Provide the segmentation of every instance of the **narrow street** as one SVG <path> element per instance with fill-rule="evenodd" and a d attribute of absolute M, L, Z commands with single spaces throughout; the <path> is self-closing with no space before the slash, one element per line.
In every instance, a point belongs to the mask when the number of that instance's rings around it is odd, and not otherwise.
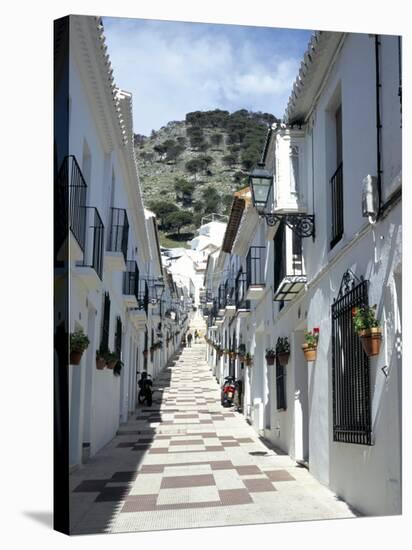
<path fill-rule="evenodd" d="M 353 513 L 344 502 L 337 500 L 329 490 L 315 480 L 305 468 L 299 466 L 286 455 L 277 454 L 262 443 L 242 415 L 220 405 L 220 390 L 205 361 L 205 344 L 203 340 L 190 348 L 185 348 L 167 367 L 154 382 L 155 394 L 152 408 L 138 408 L 134 418 L 120 428 L 116 437 L 86 464 L 71 475 L 70 521 L 73 534 L 120 532 L 305 520 L 353 517 Z"/>

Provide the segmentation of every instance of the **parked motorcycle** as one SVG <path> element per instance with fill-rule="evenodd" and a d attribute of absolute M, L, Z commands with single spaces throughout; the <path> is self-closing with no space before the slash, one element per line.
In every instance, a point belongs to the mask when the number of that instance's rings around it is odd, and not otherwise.
<path fill-rule="evenodd" d="M 223 386 L 222 385 L 221 402 L 222 406 L 229 407 L 233 405 L 236 389 L 235 377 L 229 376 L 225 378 Z"/>
<path fill-rule="evenodd" d="M 141 377 L 138 383 L 139 388 L 138 399 L 139 404 L 143 404 L 145 402 L 148 407 L 152 406 L 152 395 L 153 393 L 152 388 L 152 384 L 151 375 L 144 371 L 141 373 Z"/>

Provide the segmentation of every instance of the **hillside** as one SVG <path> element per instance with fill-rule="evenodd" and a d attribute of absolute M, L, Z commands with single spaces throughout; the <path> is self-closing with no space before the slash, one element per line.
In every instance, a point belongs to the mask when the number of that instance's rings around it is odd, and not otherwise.
<path fill-rule="evenodd" d="M 182 227 L 191 232 L 200 225 L 202 216 L 213 212 L 227 214 L 230 208 L 233 192 L 247 184 L 247 174 L 260 158 L 269 125 L 276 121 L 275 116 L 265 113 L 255 113 L 243 110 L 232 113 L 220 110 L 212 111 L 197 111 L 187 114 L 184 121 L 172 121 L 150 136 L 135 135 L 135 145 L 141 181 L 146 205 L 157 213 L 162 233 L 179 233 Z"/>

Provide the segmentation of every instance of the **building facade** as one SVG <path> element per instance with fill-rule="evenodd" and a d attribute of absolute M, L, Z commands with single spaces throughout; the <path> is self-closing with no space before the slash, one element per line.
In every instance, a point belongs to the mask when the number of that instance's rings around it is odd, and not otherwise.
<path fill-rule="evenodd" d="M 165 318 L 178 298 L 176 288 L 163 270 L 154 214 L 144 209 L 133 144 L 132 110 L 131 95 L 115 86 L 100 17 L 70 16 L 69 94 L 68 108 L 69 126 L 69 154 L 57 161 L 57 202 L 67 214 L 68 235 L 60 244 L 62 269 L 69 269 L 69 332 L 84 331 L 90 342 L 79 365 L 69 365 L 69 458 L 71 467 L 83 463 L 113 438 L 122 422 L 126 422 L 135 409 L 137 397 L 137 380 L 140 372 L 145 370 L 155 377 L 180 345 L 179 333 L 186 313 L 180 309 L 173 318 Z M 98 362 L 96 358 L 109 352 L 115 353 L 119 361 L 113 369 Z M 68 252 L 68 265 L 62 265 Z"/>
<path fill-rule="evenodd" d="M 313 35 L 292 92 L 283 123 L 272 126 L 261 158 L 265 168 L 274 178 L 264 212 L 258 210 L 249 190 L 234 198 L 224 242 L 216 262 L 208 264 L 207 289 L 211 305 L 207 311 L 209 344 L 208 357 L 220 382 L 230 373 L 243 380 L 243 413 L 257 431 L 296 460 L 308 466 L 312 474 L 361 513 L 369 515 L 400 514 L 401 503 L 402 241 L 401 184 L 402 180 L 401 99 L 401 45 L 399 37 L 346 33 L 318 32 Z M 353 307 L 375 305 L 383 336 L 379 355 L 367 358 L 352 322 Z M 286 366 L 266 364 L 266 349 L 273 348 L 287 336 L 291 352 Z M 228 355 L 217 358 L 216 345 L 236 352 L 242 342 L 254 360 L 250 368 Z M 316 360 L 307 362 L 302 351 L 306 331 L 319 330 Z"/>

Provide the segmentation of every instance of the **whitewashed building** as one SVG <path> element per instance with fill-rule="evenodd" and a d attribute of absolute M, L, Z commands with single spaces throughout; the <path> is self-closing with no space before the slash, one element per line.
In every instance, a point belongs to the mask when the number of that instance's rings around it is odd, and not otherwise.
<path fill-rule="evenodd" d="M 257 431 L 296 460 L 308 466 L 312 474 L 361 513 L 369 515 L 388 515 L 401 513 L 401 385 L 402 355 L 401 298 L 402 294 L 401 151 L 401 43 L 397 37 L 347 33 L 318 32 L 312 37 L 289 101 L 284 122 L 271 127 L 262 157 L 265 170 L 272 175 L 272 186 L 264 211 L 259 212 L 247 196 L 235 198 L 217 270 L 222 285 L 234 286 L 236 310 L 219 307 L 222 301 L 227 306 L 228 292 L 218 295 L 214 284 L 215 311 L 209 318 L 209 337 L 234 351 L 242 340 L 253 357 L 253 367 L 240 369 L 239 359 L 217 358 L 214 350 L 208 349 L 209 359 L 216 367 L 219 380 L 230 370 L 244 381 L 243 412 Z M 368 358 L 362 349 L 351 318 L 352 308 L 364 304 L 375 305 L 384 335 L 379 355 Z M 289 338 L 291 352 L 287 366 L 266 364 L 265 348 L 275 348 L 278 338 Z M 302 351 L 305 330 L 320 329 L 316 360 L 307 362 Z M 241 296 L 250 301 L 242 305 Z"/>
<path fill-rule="evenodd" d="M 69 460 L 71 466 L 79 465 L 93 455 L 115 436 L 120 423 L 127 421 L 136 408 L 138 371 L 146 370 L 155 377 L 179 345 L 177 321 L 169 320 L 167 330 L 162 325 L 161 299 L 166 287 L 169 302 L 173 299 L 174 289 L 166 285 L 160 255 L 155 218 L 144 209 L 133 145 L 132 110 L 132 95 L 115 87 L 100 17 L 70 16 L 69 94 L 69 155 L 58 161 L 58 197 L 66 197 L 63 207 L 68 209 L 68 237 L 61 247 L 62 264 L 67 249 L 69 264 L 69 331 L 83 330 L 91 342 L 78 365 L 69 365 Z M 115 352 L 122 361 L 121 369 L 97 368 L 96 355 L 97 350 Z M 152 344 L 158 344 L 152 354 L 148 352 Z"/>

